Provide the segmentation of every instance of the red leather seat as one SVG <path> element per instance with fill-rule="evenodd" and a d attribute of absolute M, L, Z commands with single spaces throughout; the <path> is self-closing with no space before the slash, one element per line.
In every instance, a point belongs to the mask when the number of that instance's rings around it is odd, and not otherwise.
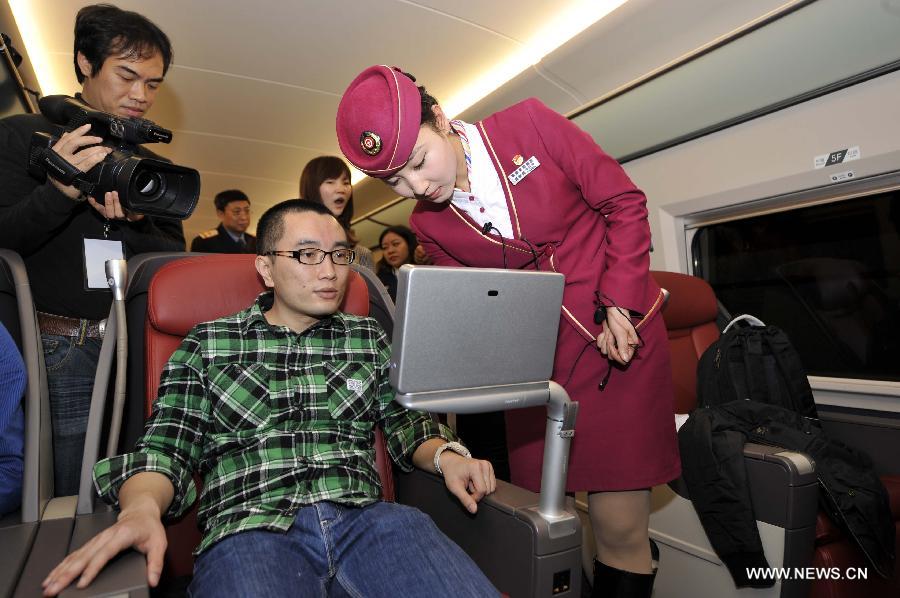
<path fill-rule="evenodd" d="M 696 407 L 697 369 L 700 355 L 720 336 L 716 321 L 718 307 L 716 298 L 712 289 L 704 280 L 676 273 L 653 271 L 652 275 L 659 286 L 669 291 L 670 297 L 663 309 L 663 315 L 669 338 L 675 395 L 676 413 L 688 413 Z M 688 301 L 680 300 L 685 297 L 690 297 Z"/>
<path fill-rule="evenodd" d="M 820 511 L 817 515 L 815 549 L 812 567 L 823 568 L 837 568 L 842 575 L 850 568 L 867 569 L 868 578 L 864 581 L 853 579 L 819 579 L 812 582 L 811 598 L 847 598 L 861 596 L 868 598 L 895 598 L 900 595 L 900 559 L 895 565 L 893 578 L 889 580 L 882 578 L 869 566 L 861 552 L 847 535 L 835 525 L 825 513 Z M 896 538 L 895 554 L 900 552 L 900 475 L 886 475 L 880 477 L 888 492 L 895 528 Z"/>
<path fill-rule="evenodd" d="M 652 275 L 660 287 L 667 289 L 673 298 L 662 310 L 668 332 L 676 397 L 676 413 L 689 413 L 696 405 L 696 373 L 700 356 L 720 336 L 716 321 L 718 307 L 715 295 L 709 284 L 701 278 L 671 272 L 653 271 Z M 860 550 L 822 511 L 817 514 L 815 548 L 812 566 L 827 568 L 837 567 L 842 575 L 849 568 L 866 568 L 867 564 Z M 851 598 L 861 596 L 868 598 L 895 598 L 900 595 L 900 560 L 898 560 L 892 581 L 880 577 L 868 566 L 868 580 L 856 580 L 816 579 L 811 585 L 810 598 Z M 890 475 L 881 477 L 890 496 L 891 510 L 897 530 L 897 552 L 900 553 L 900 476 Z"/>
<path fill-rule="evenodd" d="M 155 399 L 163 366 L 187 334 L 196 324 L 232 314 L 247 308 L 265 288 L 254 267 L 255 254 L 215 255 L 211 254 L 177 260 L 162 266 L 155 275 L 149 287 L 145 333 L 145 403 L 148 416 Z M 193 570 L 193 551 L 200 541 L 200 533 L 196 525 L 196 506 L 176 522 L 167 526 L 168 547 L 164 567 L 165 579 L 191 575 Z M 341 310 L 358 315 L 369 315 L 369 297 L 366 282 L 355 272 L 351 271 L 346 295 Z M 376 458 L 385 500 L 394 501 L 393 477 L 383 438 L 379 429 L 376 433 Z"/>

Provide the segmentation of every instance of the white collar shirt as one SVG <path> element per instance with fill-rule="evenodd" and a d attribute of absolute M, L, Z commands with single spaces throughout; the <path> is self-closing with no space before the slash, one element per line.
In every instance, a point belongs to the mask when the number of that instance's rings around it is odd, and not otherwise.
<path fill-rule="evenodd" d="M 455 131 L 459 134 L 462 141 L 469 175 L 470 192 L 455 189 L 451 200 L 454 206 L 465 212 L 483 228 L 488 222 L 497 230 L 502 237 L 510 239 L 514 238 L 508 207 L 501 180 L 488 153 L 486 146 L 476 126 L 458 120 L 451 123 Z"/>

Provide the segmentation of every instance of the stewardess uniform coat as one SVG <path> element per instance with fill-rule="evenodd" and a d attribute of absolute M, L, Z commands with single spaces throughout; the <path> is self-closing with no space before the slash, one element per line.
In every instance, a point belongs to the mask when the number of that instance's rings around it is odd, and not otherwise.
<path fill-rule="evenodd" d="M 660 312 L 663 297 L 649 273 L 650 234 L 645 197 L 615 160 L 604 153 L 588 134 L 538 101 L 531 98 L 476 123 L 502 183 L 515 238 L 505 241 L 509 267 L 534 269 L 531 245 L 537 251 L 540 270 L 562 272 L 566 279 L 553 376 L 580 405 L 575 434 L 571 447 L 567 487 L 568 491 L 603 491 L 639 489 L 670 481 L 681 473 L 674 419 L 674 403 L 667 334 Z M 481 233 L 481 226 L 449 202 L 437 205 L 419 201 L 409 221 L 420 242 L 437 265 L 488 267 L 503 267 L 503 248 L 497 235 Z M 535 491 L 539 489 L 546 417 L 543 407 L 506 412 L 512 482 Z M 597 388 L 611 363 L 596 349 L 596 336 L 601 330 L 593 321 L 598 296 L 607 305 L 621 306 L 637 314 L 633 320 L 643 342 L 626 368 L 615 365 L 604 390 Z M 513 185 L 509 177 L 525 159 L 536 158 L 540 165 Z"/>

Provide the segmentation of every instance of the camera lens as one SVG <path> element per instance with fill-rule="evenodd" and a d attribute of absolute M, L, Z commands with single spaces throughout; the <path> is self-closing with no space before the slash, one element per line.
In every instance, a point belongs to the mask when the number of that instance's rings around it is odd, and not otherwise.
<path fill-rule="evenodd" d="M 159 173 L 144 170 L 136 176 L 134 184 L 135 188 L 141 196 L 148 197 L 152 197 L 157 195 L 163 185 L 163 180 Z"/>

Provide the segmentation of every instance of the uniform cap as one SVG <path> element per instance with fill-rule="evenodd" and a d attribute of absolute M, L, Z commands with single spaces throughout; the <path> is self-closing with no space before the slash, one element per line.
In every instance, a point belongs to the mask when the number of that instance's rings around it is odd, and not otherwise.
<path fill-rule="evenodd" d="M 377 65 L 365 69 L 350 84 L 341 98 L 337 113 L 336 126 L 338 140 L 342 153 L 355 167 L 369 175 L 378 178 L 386 178 L 401 169 L 409 159 L 417 139 L 421 123 L 421 96 L 413 80 L 396 67 Z"/>

